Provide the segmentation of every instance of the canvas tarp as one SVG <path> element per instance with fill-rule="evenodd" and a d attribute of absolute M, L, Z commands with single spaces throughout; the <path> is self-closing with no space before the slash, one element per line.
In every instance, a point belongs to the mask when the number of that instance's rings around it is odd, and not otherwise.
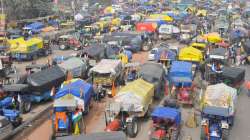
<path fill-rule="evenodd" d="M 83 76 L 84 72 L 88 71 L 87 70 L 87 65 L 79 58 L 73 57 L 69 59 L 64 61 L 58 65 L 61 69 L 62 68 L 65 73 L 70 72 L 72 73 L 73 77 L 79 77 Z"/>
<path fill-rule="evenodd" d="M 188 86 L 192 84 L 193 75 L 192 72 L 192 63 L 188 62 L 178 61 L 174 61 L 172 64 L 169 74 L 169 80 L 174 84 L 177 86 L 181 83 L 182 84 L 184 85 L 182 86 Z"/>
<path fill-rule="evenodd" d="M 225 48 L 217 48 L 213 49 L 210 53 L 209 58 L 218 59 L 226 59 L 227 51 Z"/>
<path fill-rule="evenodd" d="M 53 86 L 56 87 L 58 87 L 65 79 L 65 74 L 58 66 L 54 66 L 54 67 L 43 70 L 32 74 L 27 77 L 27 82 L 32 88 L 32 90 L 37 91 L 43 92 L 49 90 L 51 90 Z"/>
<path fill-rule="evenodd" d="M 118 93 L 115 97 L 115 102 L 120 103 L 123 108 L 124 106 L 123 110 L 128 110 L 130 109 L 126 109 L 125 105 L 133 105 L 133 110 L 134 112 L 138 112 L 147 111 L 144 109 L 147 109 L 148 105 L 152 103 L 152 99 L 154 92 L 154 85 L 147 82 L 141 79 L 138 79 L 128 84 L 120 89 Z"/>
<path fill-rule="evenodd" d="M 185 47 L 181 49 L 179 53 L 179 60 L 186 61 L 199 62 L 203 60 L 203 56 L 201 51 L 195 48 L 191 47 Z"/>
<path fill-rule="evenodd" d="M 234 83 L 235 83 L 239 82 L 244 81 L 245 75 L 245 70 L 240 68 L 232 67 L 224 67 L 223 70 L 222 74 L 222 78 L 225 79 L 232 81 Z"/>
<path fill-rule="evenodd" d="M 110 74 L 108 73 L 116 74 L 118 71 L 120 66 L 121 68 L 122 66 L 122 64 L 120 60 L 104 59 L 102 59 L 98 64 L 93 67 L 90 71 L 93 72 L 104 74 Z"/>
<path fill-rule="evenodd" d="M 172 108 L 168 107 L 156 107 L 153 111 L 151 115 L 154 118 L 152 119 L 156 118 L 169 119 L 170 119 L 174 121 L 177 125 L 180 124 L 181 120 L 181 114 L 179 109 Z"/>
<path fill-rule="evenodd" d="M 73 80 L 66 81 L 64 82 L 59 90 L 56 94 L 54 98 L 55 98 L 54 105 L 55 106 L 70 106 L 83 105 L 87 103 L 91 97 L 92 95 L 93 89 L 92 85 L 80 79 L 71 79 Z M 74 95 L 72 96 L 68 96 L 68 98 L 65 97 L 68 95 Z M 74 98 L 69 98 L 72 97 Z"/>
<path fill-rule="evenodd" d="M 225 83 L 219 83 L 221 84 L 212 85 L 208 86 L 204 94 L 202 105 L 206 108 L 207 107 L 227 108 L 233 107 L 237 98 L 237 90 L 224 84 Z"/>
<path fill-rule="evenodd" d="M 156 79 L 160 80 L 164 72 L 164 69 L 162 65 L 158 63 L 154 63 L 149 62 L 145 63 L 141 66 L 141 68 L 139 72 L 140 76 L 142 76 L 146 81 L 151 82 L 153 82 L 149 79 L 154 78 L 158 78 Z"/>

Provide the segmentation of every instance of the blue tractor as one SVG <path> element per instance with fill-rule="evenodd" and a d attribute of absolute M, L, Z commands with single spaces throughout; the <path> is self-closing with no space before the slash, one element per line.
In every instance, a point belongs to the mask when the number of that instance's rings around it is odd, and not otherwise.
<path fill-rule="evenodd" d="M 202 140 L 228 140 L 229 136 L 229 130 L 231 126 L 233 126 L 235 111 L 235 104 L 237 97 L 237 90 L 228 86 L 223 83 L 219 84 L 213 85 L 208 86 L 206 91 L 202 98 L 202 107 L 201 118 L 202 116 L 201 126 L 202 126 L 200 138 Z"/>
<path fill-rule="evenodd" d="M 88 113 L 91 100 L 92 97 L 94 93 L 93 86 L 90 84 L 80 79 L 70 79 L 72 80 L 65 81 L 62 85 L 60 89 L 58 91 L 54 96 L 53 112 L 52 121 L 52 129 L 53 133 L 52 135 L 52 139 L 56 137 L 63 136 L 65 136 L 73 134 L 80 134 L 84 133 L 84 129 L 85 127 L 83 119 L 83 115 Z"/>
<path fill-rule="evenodd" d="M 17 126 L 21 124 L 22 120 L 21 116 L 20 115 L 22 112 L 29 111 L 29 103 L 21 99 L 21 94 L 23 94 L 27 92 L 28 90 L 28 86 L 26 85 L 18 84 L 12 85 L 3 85 L 2 89 L 0 92 L 0 114 L 1 116 L 5 116 L 13 125 L 13 126 Z"/>
<path fill-rule="evenodd" d="M 13 124 L 15 126 L 21 124 L 22 120 L 20 116 L 20 114 L 26 113 L 30 111 L 32 107 L 32 103 L 40 103 L 47 100 L 52 99 L 51 94 L 51 90 L 54 86 L 56 90 L 65 79 L 65 74 L 59 67 L 55 66 L 54 67 L 48 68 L 44 70 L 42 70 L 20 78 L 16 83 L 3 85 L 1 90 L 0 93 L 0 115 L 4 116 L 10 120 Z"/>
<path fill-rule="evenodd" d="M 151 115 L 153 122 L 153 127 L 150 133 L 150 140 L 177 140 L 181 137 L 179 137 L 181 128 L 181 112 L 177 103 L 176 100 L 168 99 L 170 98 L 165 97 L 161 103 L 160 102 L 160 106 L 155 107 Z"/>

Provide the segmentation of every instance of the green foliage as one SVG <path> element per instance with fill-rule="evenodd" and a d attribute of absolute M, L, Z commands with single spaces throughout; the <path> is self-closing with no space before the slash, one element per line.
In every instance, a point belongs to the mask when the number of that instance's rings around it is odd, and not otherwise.
<path fill-rule="evenodd" d="M 52 14 L 52 8 L 53 4 L 52 4 L 51 0 L 3 0 L 5 10 L 9 19 L 23 19 L 40 17 Z"/>

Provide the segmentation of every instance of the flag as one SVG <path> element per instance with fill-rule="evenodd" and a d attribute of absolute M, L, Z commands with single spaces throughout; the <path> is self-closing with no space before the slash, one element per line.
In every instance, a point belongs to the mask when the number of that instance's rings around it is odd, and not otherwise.
<path fill-rule="evenodd" d="M 73 79 L 73 76 L 71 72 L 69 71 L 68 70 L 67 77 L 66 81 L 69 81 Z"/>
<path fill-rule="evenodd" d="M 116 93 L 115 83 L 113 81 L 112 86 L 112 90 L 111 91 L 112 97 L 114 97 Z"/>

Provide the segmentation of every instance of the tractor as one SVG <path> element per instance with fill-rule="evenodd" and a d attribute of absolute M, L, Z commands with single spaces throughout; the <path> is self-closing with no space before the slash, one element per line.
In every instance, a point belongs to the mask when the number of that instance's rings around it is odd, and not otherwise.
<path fill-rule="evenodd" d="M 140 118 L 146 117 L 153 100 L 154 85 L 147 82 L 142 79 L 138 79 L 129 83 L 125 86 L 120 89 L 117 95 L 114 96 L 114 102 L 110 103 L 107 107 L 105 113 L 106 126 L 105 131 L 123 131 L 131 138 L 132 138 L 136 137 L 139 130 L 138 127 L 138 122 Z"/>
<path fill-rule="evenodd" d="M 201 130 L 200 139 L 203 140 L 228 140 L 230 127 L 232 127 L 234 122 L 235 110 L 235 105 L 237 98 L 237 90 L 224 84 L 225 83 L 219 83 L 221 84 L 212 85 L 208 86 L 201 100 L 201 108 L 202 106 L 201 115 Z"/>

